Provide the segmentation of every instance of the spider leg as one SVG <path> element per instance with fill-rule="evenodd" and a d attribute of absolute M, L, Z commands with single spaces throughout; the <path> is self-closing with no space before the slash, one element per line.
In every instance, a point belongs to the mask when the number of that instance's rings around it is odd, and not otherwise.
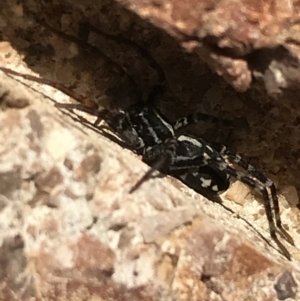
<path fill-rule="evenodd" d="M 151 167 L 150 168 L 136 183 L 129 191 L 129 194 L 131 194 L 136 190 L 146 181 L 151 177 L 154 172 L 160 169 L 160 167 L 164 165 L 166 161 L 166 158 L 164 157 Z"/>
<path fill-rule="evenodd" d="M 276 243 L 284 255 L 287 259 L 291 260 L 291 257 L 288 251 L 285 247 L 280 241 L 276 235 L 277 230 L 274 223 L 272 211 L 271 204 L 267 188 L 264 184 L 250 177 L 243 173 L 237 171 L 224 162 L 219 162 L 211 160 L 207 160 L 207 164 L 212 167 L 218 168 L 233 177 L 253 188 L 258 190 L 262 193 L 264 205 L 269 225 L 270 234 L 272 238 Z M 289 242 L 290 242 L 285 236 L 284 238 Z M 292 237 L 291 240 L 293 242 Z"/>
<path fill-rule="evenodd" d="M 80 104 L 66 103 L 57 103 L 56 102 L 55 107 L 62 109 L 71 110 L 77 110 L 88 113 L 89 114 L 97 117 L 97 119 L 94 123 L 94 127 L 95 126 L 99 125 L 100 121 L 104 119 L 105 121 L 105 117 L 109 114 L 109 111 L 105 109 L 99 110 L 100 109 L 95 109 L 85 105 Z"/>
<path fill-rule="evenodd" d="M 246 161 L 239 155 L 232 152 L 227 149 L 226 146 L 222 145 L 213 144 L 213 147 L 218 150 L 223 157 L 228 158 L 248 172 L 251 176 L 255 178 L 259 181 L 266 187 L 270 189 L 271 194 L 273 202 L 275 219 L 277 228 L 281 231 L 276 230 L 279 234 L 291 244 L 294 245 L 293 239 L 286 231 L 282 226 L 282 222 L 280 216 L 279 203 L 276 188 L 273 182 L 268 178 L 258 171 L 250 164 Z"/>
<path fill-rule="evenodd" d="M 221 119 L 204 113 L 198 112 L 197 112 L 181 118 L 177 119 L 173 125 L 175 131 L 176 130 L 177 130 L 193 124 L 195 124 L 201 121 L 216 123 L 218 124 L 221 123 L 228 126 L 231 126 L 230 122 L 227 120 Z"/>
<path fill-rule="evenodd" d="M 4 67 L 0 67 L 0 70 L 4 72 L 6 74 L 8 74 L 24 78 L 25 79 L 31 81 L 36 82 L 50 86 L 62 92 L 82 104 L 88 105 L 92 107 L 96 107 L 97 106 L 93 101 L 88 98 L 76 93 L 69 88 L 62 84 L 46 79 L 37 77 L 32 75 L 20 73 L 16 71 Z"/>
<path fill-rule="evenodd" d="M 177 144 L 177 140 L 172 138 L 171 139 L 167 139 L 164 143 L 158 146 L 154 147 L 152 152 L 155 153 L 154 158 L 159 158 L 158 160 L 156 159 L 156 160 L 153 164 L 152 163 L 150 168 L 130 190 L 129 192 L 130 194 L 132 193 L 138 188 L 142 185 L 142 183 L 149 179 L 155 171 L 160 170 L 164 170 L 164 169 L 169 163 L 175 155 L 176 151 Z M 151 150 L 147 152 L 151 154 Z M 145 162 L 145 158 L 144 156 L 144 160 Z"/>

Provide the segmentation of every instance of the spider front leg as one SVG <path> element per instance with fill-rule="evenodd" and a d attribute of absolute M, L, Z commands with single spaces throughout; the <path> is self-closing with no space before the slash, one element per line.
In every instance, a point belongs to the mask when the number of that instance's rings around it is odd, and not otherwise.
<path fill-rule="evenodd" d="M 73 91 L 69 88 L 62 84 L 43 78 L 27 74 L 25 74 L 15 71 L 11 69 L 0 66 L 0 70 L 6 74 L 17 76 L 28 80 L 42 84 L 44 84 L 57 89 L 65 94 L 79 102 L 81 104 L 87 107 L 95 108 L 97 107 L 96 103 L 91 100 L 87 97 L 85 97 Z"/>
<path fill-rule="evenodd" d="M 146 151 L 143 157 L 143 161 L 150 165 L 150 168 L 130 190 L 129 193 L 132 193 L 138 188 L 142 185 L 142 183 L 149 179 L 155 171 L 159 170 L 160 171 L 165 171 L 175 156 L 178 143 L 175 138 L 168 138 L 165 142 L 155 146 L 152 148 Z"/>

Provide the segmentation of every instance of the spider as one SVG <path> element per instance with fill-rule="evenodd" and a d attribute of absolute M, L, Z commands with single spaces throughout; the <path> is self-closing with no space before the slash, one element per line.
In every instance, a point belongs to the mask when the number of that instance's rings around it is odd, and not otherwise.
<path fill-rule="evenodd" d="M 97 117 L 94 127 L 98 127 L 100 121 L 104 120 L 115 134 L 131 149 L 142 156 L 144 162 L 148 163 L 151 167 L 130 191 L 132 193 L 157 170 L 178 178 L 188 186 L 200 193 L 207 195 L 220 193 L 228 189 L 231 176 L 236 179 L 261 192 L 272 238 L 277 244 L 284 255 L 290 260 L 290 254 L 277 237 L 276 232 L 293 245 L 293 240 L 282 226 L 276 189 L 274 183 L 239 156 L 229 151 L 225 146 L 208 142 L 198 137 L 183 135 L 178 136 L 176 131 L 197 122 L 202 121 L 221 122 L 218 118 L 201 113 L 196 113 L 179 119 L 172 123 L 166 118 L 152 105 L 154 101 L 162 92 L 161 86 L 157 86 L 150 94 L 146 102 L 139 102 L 131 105 L 126 109 L 102 110 L 86 105 L 83 97 L 77 95 L 62 85 L 43 79 L 28 75 L 22 74 L 6 68 L 0 67 L 4 73 L 21 76 L 29 80 L 35 81 L 55 87 L 81 103 L 77 104 L 56 104 L 57 108 L 69 110 L 78 110 L 86 112 Z M 244 169 L 245 173 L 239 172 L 227 162 L 235 163 Z M 275 220 L 274 224 L 273 214 L 271 205 L 273 205 Z M 64 37 L 70 37 L 63 33 Z M 269 194 L 268 189 L 271 193 L 271 199 Z"/>

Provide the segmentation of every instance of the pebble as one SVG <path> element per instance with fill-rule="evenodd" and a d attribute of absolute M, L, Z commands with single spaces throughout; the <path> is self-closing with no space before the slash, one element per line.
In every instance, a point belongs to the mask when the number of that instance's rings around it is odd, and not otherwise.
<path fill-rule="evenodd" d="M 235 181 L 227 191 L 225 195 L 225 197 L 229 200 L 241 205 L 242 205 L 245 203 L 246 197 L 250 192 L 250 188 L 246 185 L 243 183 L 239 181 Z"/>
<path fill-rule="evenodd" d="M 291 185 L 286 185 L 288 186 L 284 186 L 281 190 L 280 193 L 287 201 L 290 205 L 290 206 L 294 207 L 298 205 L 299 201 L 299 196 L 296 187 Z"/>

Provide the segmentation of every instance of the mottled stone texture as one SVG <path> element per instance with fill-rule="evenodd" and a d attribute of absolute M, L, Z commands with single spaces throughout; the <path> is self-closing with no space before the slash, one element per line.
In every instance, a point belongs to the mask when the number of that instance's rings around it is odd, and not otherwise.
<path fill-rule="evenodd" d="M 268 0 L 264 1 L 256 0 L 222 0 L 218 1 L 210 0 L 187 0 L 183 1 L 173 0 L 117 0 L 131 9 L 141 16 L 148 19 L 174 36 L 189 50 L 196 48 L 199 56 L 207 62 L 210 66 L 214 70 L 239 91 L 244 91 L 250 88 L 253 78 L 262 78 L 269 94 L 281 93 L 281 89 L 290 88 L 295 88 L 299 90 L 300 82 L 300 46 L 300 1 Z"/>
<path fill-rule="evenodd" d="M 280 198 L 282 221 L 296 242 L 294 248 L 283 241 L 294 259 L 290 262 L 280 255 L 274 242 L 270 240 L 265 214 L 259 197 L 237 185 L 226 194 L 237 203 L 223 199 L 223 206 L 212 202 L 195 193 L 171 177 L 157 177 L 146 182 L 133 194 L 127 193 L 148 168 L 134 154 L 105 137 L 105 128 L 95 131 L 81 124 L 77 115 L 64 114 L 53 107 L 53 102 L 69 102 L 68 97 L 52 88 L 20 79 L 13 79 L 0 72 L 0 300 L 11 301 L 59 300 L 154 301 L 237 301 L 300 300 L 299 231 L 299 210 L 285 202 L 292 196 L 294 207 L 297 203 L 297 192 L 295 186 L 299 189 L 299 110 L 297 98 L 271 101 L 254 91 L 242 95 L 237 93 L 201 63 L 198 56 L 192 53 L 185 53 L 174 39 L 112 1 L 55 1 L 0 1 L 1 19 L 0 64 L 21 72 L 34 74 L 70 85 L 79 93 L 90 96 L 102 106 L 124 107 L 135 99 L 128 81 L 101 52 L 124 67 L 134 79 L 145 95 L 159 79 L 158 73 L 145 55 L 136 50 L 133 46 L 94 35 L 88 41 L 100 50 L 96 55 L 54 34 L 36 21 L 41 17 L 57 29 L 74 36 L 78 35 L 80 22 L 88 20 L 93 26 L 141 45 L 151 54 L 166 73 L 167 94 L 158 101 L 158 107 L 172 120 L 197 110 L 230 119 L 239 124 L 233 129 L 211 127 L 201 124 L 190 131 L 213 141 L 219 141 L 251 158 L 252 162 L 272 178 L 281 192 Z M 198 50 L 221 70 L 228 70 L 221 63 L 228 63 L 236 82 L 240 82 L 246 69 L 245 83 L 250 79 L 245 58 L 252 48 L 246 42 L 233 44 L 234 34 L 222 35 L 225 25 L 215 16 L 221 24 L 218 39 L 209 40 Z M 188 1 L 176 1 L 177 13 L 169 14 L 169 18 L 176 18 L 179 30 L 171 31 L 178 37 L 187 37 L 191 32 L 178 14 L 189 15 Z M 163 15 L 164 4 L 139 0 L 133 10 L 147 15 L 146 5 Z M 194 34 L 196 43 L 215 27 L 206 25 Z M 240 58 L 220 53 L 217 49 L 232 46 Z M 190 18 L 190 29 L 199 15 L 197 8 L 204 1 L 196 1 L 194 10 L 195 18 Z M 216 10 L 212 5 L 206 14 L 212 13 Z M 191 47 L 192 43 L 186 38 L 185 45 Z M 215 6 L 226 3 L 213 1 Z M 278 10 L 283 14 L 287 6 Z M 230 14 L 229 5 L 224 13 Z"/>

